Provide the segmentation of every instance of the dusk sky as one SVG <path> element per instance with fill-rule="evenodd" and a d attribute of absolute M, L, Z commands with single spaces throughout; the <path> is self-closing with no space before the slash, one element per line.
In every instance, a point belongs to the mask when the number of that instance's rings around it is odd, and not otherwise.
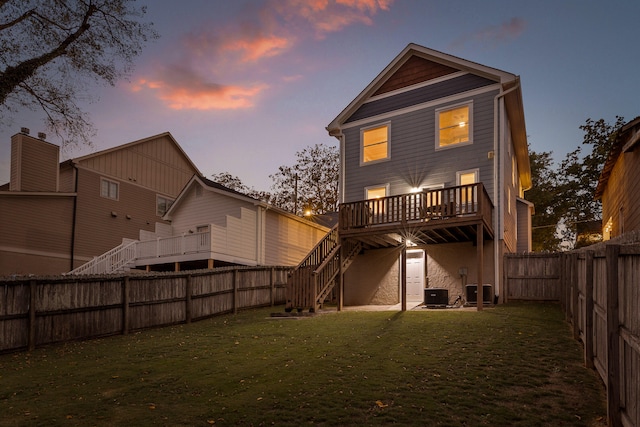
<path fill-rule="evenodd" d="M 93 152 L 169 131 L 205 176 L 228 171 L 256 190 L 269 190 L 272 183 L 269 175 L 276 173 L 280 165 L 294 165 L 296 152 L 319 143 L 337 145 L 337 139 L 328 136 L 325 128 L 410 42 L 521 76 L 526 123 L 531 148 L 536 151 L 552 151 L 556 163 L 582 143 L 583 132 L 578 128 L 589 118 L 614 122 L 617 115 L 628 121 L 640 115 L 640 2 L 636 0 L 589 1 L 585 0 L 492 1 L 420 0 L 180 0 L 147 0 L 147 20 L 152 21 L 161 38 L 149 44 L 141 56 L 129 81 L 120 81 L 116 87 L 97 88 L 98 101 L 86 106 L 98 131 Z M 43 130 L 41 112 L 17 115 L 11 128 L 0 127 L 0 184 L 9 181 L 10 137 L 23 126 L 31 129 L 32 136 Z M 63 154 L 61 160 L 90 153 L 88 147 Z M 48 142 L 61 143 L 50 135 Z"/>

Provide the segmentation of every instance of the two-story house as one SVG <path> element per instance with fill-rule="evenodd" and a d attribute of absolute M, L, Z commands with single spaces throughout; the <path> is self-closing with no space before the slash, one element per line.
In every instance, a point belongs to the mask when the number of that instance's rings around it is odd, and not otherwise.
<path fill-rule="evenodd" d="M 497 301 L 501 291 L 503 253 L 530 251 L 532 205 L 524 199 L 524 191 L 532 187 L 520 79 L 516 75 L 410 43 L 327 127 L 329 134 L 339 140 L 341 161 L 340 182 L 341 201 L 339 227 L 328 240 L 336 242 L 302 262 L 300 270 L 313 270 L 313 279 L 304 278 L 304 273 L 292 274 L 287 309 L 318 309 L 334 284 L 338 284 L 338 305 L 401 304 L 404 310 L 410 302 L 427 302 L 425 289 L 437 289 L 436 298 L 440 303 L 449 304 L 457 300 L 472 302 L 477 299 L 479 310 L 484 303 Z M 332 265 L 331 273 L 324 273 L 326 265 Z M 309 283 L 307 292 L 297 289 Z"/>
<path fill-rule="evenodd" d="M 640 116 L 624 125 L 618 133 L 601 173 L 594 197 L 602 201 L 602 232 L 603 240 L 608 240 L 628 232 L 640 230 L 640 200 L 637 196 L 635 184 L 640 178 L 640 150 L 638 150 L 640 139 Z"/>
<path fill-rule="evenodd" d="M 59 146 L 47 142 L 45 134 L 39 134 L 37 138 L 29 135 L 28 129 L 24 129 L 11 139 L 11 167 L 10 184 L 0 187 L 0 275 L 21 274 L 59 274 L 70 271 L 119 244 L 126 238 L 137 239 L 141 230 L 154 231 L 157 222 L 168 224 L 162 217 L 183 188 L 194 175 L 202 175 L 173 137 L 167 132 L 59 163 Z"/>

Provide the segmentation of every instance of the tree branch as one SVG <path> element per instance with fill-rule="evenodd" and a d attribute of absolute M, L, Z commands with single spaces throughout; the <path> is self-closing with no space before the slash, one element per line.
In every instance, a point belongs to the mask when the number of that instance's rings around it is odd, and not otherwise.
<path fill-rule="evenodd" d="M 27 60 L 14 67 L 7 67 L 4 72 L 0 74 L 0 104 L 4 103 L 8 95 L 13 92 L 18 85 L 22 82 L 33 76 L 37 69 L 45 65 L 56 58 L 65 54 L 67 48 L 84 34 L 90 28 L 89 19 L 97 10 L 94 5 L 90 5 L 85 14 L 81 24 L 76 31 L 70 34 L 54 49 L 38 57 Z"/>

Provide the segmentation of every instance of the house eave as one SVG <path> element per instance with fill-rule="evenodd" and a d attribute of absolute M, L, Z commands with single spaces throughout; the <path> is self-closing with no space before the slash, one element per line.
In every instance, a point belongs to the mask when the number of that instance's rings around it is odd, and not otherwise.
<path fill-rule="evenodd" d="M 431 60 L 460 70 L 474 73 L 503 84 L 514 81 L 518 79 L 517 75 L 500 70 L 447 54 L 412 43 L 410 43 L 389 63 L 385 69 L 374 78 L 366 87 L 326 128 L 330 136 L 335 136 L 339 135 L 342 124 L 373 94 L 383 85 L 385 81 L 403 65 L 410 57 L 415 55 L 425 59 Z"/>

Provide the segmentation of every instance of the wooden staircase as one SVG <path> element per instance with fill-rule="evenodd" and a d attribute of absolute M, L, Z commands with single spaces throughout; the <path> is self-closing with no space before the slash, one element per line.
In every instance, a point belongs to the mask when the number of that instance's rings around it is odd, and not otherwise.
<path fill-rule="evenodd" d="M 347 269 L 361 248 L 361 243 L 348 241 L 341 246 L 337 224 L 310 252 L 307 256 L 289 275 L 286 288 L 286 304 L 285 309 L 288 313 L 294 309 L 301 311 L 308 309 L 311 313 L 319 310 L 334 288 L 339 274 Z"/>

